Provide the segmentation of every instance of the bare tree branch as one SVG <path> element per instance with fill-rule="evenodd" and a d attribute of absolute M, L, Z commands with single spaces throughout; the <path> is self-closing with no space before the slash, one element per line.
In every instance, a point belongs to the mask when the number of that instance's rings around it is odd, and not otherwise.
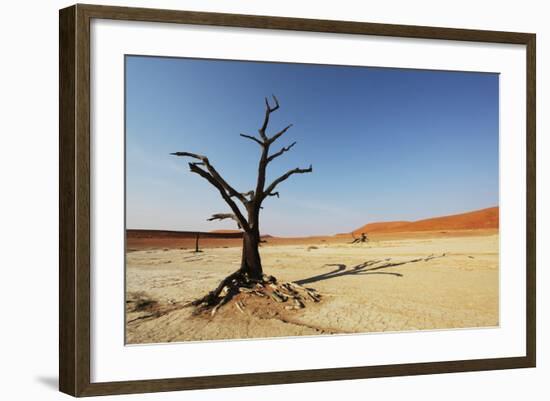
<path fill-rule="evenodd" d="M 265 99 L 268 109 L 269 107 L 271 112 L 276 111 L 279 107 L 279 103 L 277 97 L 273 94 L 272 93 L 272 97 L 275 103 L 275 106 L 272 108 L 271 109 L 268 101 L 266 97 Z"/>
<path fill-rule="evenodd" d="M 282 130 L 280 131 L 276 134 L 273 137 L 269 138 L 269 142 L 272 143 L 274 142 L 281 136 L 289 129 L 294 125 L 292 124 L 290 124 Z"/>
<path fill-rule="evenodd" d="M 253 136 L 249 135 L 248 135 L 241 133 L 240 136 L 246 138 L 250 139 L 256 142 L 261 146 L 264 146 L 264 142 L 263 142 L 257 138 Z"/>
<path fill-rule="evenodd" d="M 305 169 L 297 168 L 294 169 L 289 171 L 278 178 L 272 182 L 269 186 L 264 192 L 264 197 L 267 196 L 273 192 L 276 186 L 287 179 L 292 175 L 294 174 L 298 174 L 309 173 L 313 171 L 312 169 L 312 165 L 310 165 L 310 167 Z"/>
<path fill-rule="evenodd" d="M 278 199 L 280 196 L 279 192 L 273 192 L 271 193 L 266 193 L 266 196 L 277 196 Z"/>
<path fill-rule="evenodd" d="M 194 158 L 200 160 L 202 160 L 207 157 L 197 154 L 196 154 L 189 152 L 174 152 L 169 154 L 172 155 L 184 157 L 189 157 Z"/>
<path fill-rule="evenodd" d="M 170 155 L 193 158 L 201 161 L 201 163 L 193 163 L 196 165 L 204 165 L 210 174 L 212 178 L 218 182 L 224 189 L 228 193 L 230 197 L 237 197 L 245 206 L 248 201 L 242 194 L 237 191 L 225 181 L 217 171 L 210 163 L 207 157 L 205 156 L 188 152 L 175 152 Z"/>
<path fill-rule="evenodd" d="M 251 198 L 251 200 L 254 196 L 255 191 L 251 190 L 247 192 L 240 193 L 242 196 Z"/>
<path fill-rule="evenodd" d="M 227 219 L 231 219 L 235 220 L 239 228 L 241 229 L 242 227 L 236 215 L 231 213 L 216 213 L 211 216 L 211 217 L 207 219 L 207 221 L 222 220 Z"/>
<path fill-rule="evenodd" d="M 249 231 L 250 229 L 248 222 L 241 212 L 237 205 L 235 203 L 230 197 L 220 182 L 219 182 L 208 172 L 199 167 L 198 167 L 196 163 L 190 162 L 188 164 L 191 172 L 195 173 L 199 175 L 205 179 L 212 185 L 217 188 L 223 198 L 229 206 L 235 215 L 239 222 L 239 223 L 245 231 Z"/>
<path fill-rule="evenodd" d="M 266 96 L 265 100 L 266 108 L 265 114 L 264 121 L 260 129 L 259 130 L 260 135 L 263 140 L 267 142 L 268 140 L 267 136 L 266 135 L 266 129 L 268 125 L 270 116 L 271 113 L 275 111 L 280 108 L 278 100 L 275 96 L 276 95 L 272 95 L 275 105 L 274 107 L 271 107 L 267 98 Z"/>
<path fill-rule="evenodd" d="M 274 159 L 280 156 L 284 153 L 290 150 L 297 142 L 296 141 L 294 142 L 288 146 L 284 147 L 279 151 L 268 157 L 267 161 L 268 163 L 272 161 Z"/>

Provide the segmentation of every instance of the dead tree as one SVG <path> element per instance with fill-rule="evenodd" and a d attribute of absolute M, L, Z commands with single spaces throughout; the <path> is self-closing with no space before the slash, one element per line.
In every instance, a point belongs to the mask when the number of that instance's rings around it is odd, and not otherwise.
<path fill-rule="evenodd" d="M 352 233 L 353 242 L 352 240 L 351 244 L 361 243 L 365 243 L 369 241 L 368 237 L 366 233 L 361 233 L 360 237 L 358 238 L 355 237 L 353 232 Z"/>
<path fill-rule="evenodd" d="M 265 98 L 265 113 L 262 125 L 258 131 L 260 137 L 241 133 L 240 136 L 254 142 L 259 146 L 261 154 L 259 159 L 257 177 L 255 188 L 246 192 L 240 192 L 228 183 L 215 168 L 206 156 L 188 152 L 176 152 L 171 155 L 194 159 L 188 163 L 191 172 L 200 176 L 211 184 L 219 193 L 231 211 L 213 214 L 207 221 L 232 219 L 243 232 L 243 244 L 240 268 L 220 282 L 218 287 L 203 297 L 192 302 L 192 305 L 208 308 L 216 308 L 229 300 L 239 288 L 257 284 L 261 286 L 266 283 L 273 284 L 277 281 L 271 276 L 264 276 L 259 249 L 260 241 L 260 212 L 263 203 L 268 197 L 279 196 L 277 189 L 279 185 L 293 175 L 312 172 L 312 166 L 305 168 L 295 168 L 288 171 L 268 184 L 266 182 L 266 171 L 269 163 L 295 147 L 296 141 L 272 153 L 271 149 L 274 143 L 280 138 L 291 128 L 292 123 L 273 135 L 269 136 L 267 130 L 271 114 L 280 108 L 278 98 L 273 95 L 274 106 L 270 104 L 269 100 Z M 244 213 L 239 206 L 239 203 L 244 207 Z"/>
<path fill-rule="evenodd" d="M 196 232 L 195 237 L 195 253 L 197 253 L 202 252 L 199 247 L 199 243 L 200 233 L 198 232 Z"/>

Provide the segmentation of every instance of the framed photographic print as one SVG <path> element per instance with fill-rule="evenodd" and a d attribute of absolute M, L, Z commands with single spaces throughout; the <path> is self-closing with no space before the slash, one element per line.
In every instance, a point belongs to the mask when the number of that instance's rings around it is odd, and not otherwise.
<path fill-rule="evenodd" d="M 60 11 L 60 391 L 76 396 L 147 392 L 531 367 L 535 367 L 535 34 L 84 5 L 76 5 Z"/>

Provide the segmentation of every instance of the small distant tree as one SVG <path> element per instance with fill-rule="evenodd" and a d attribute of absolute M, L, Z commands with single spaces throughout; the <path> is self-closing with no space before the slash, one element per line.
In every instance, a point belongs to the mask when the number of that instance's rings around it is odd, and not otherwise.
<path fill-rule="evenodd" d="M 200 232 L 196 232 L 195 235 L 195 253 L 197 253 L 202 252 L 199 247 Z"/>
<path fill-rule="evenodd" d="M 361 233 L 359 238 L 357 238 L 355 237 L 353 232 L 351 233 L 352 235 L 353 241 L 351 242 L 352 244 L 361 243 L 366 243 L 370 240 L 369 239 L 366 233 L 363 232 Z"/>
<path fill-rule="evenodd" d="M 273 106 L 265 97 L 265 113 L 262 125 L 258 130 L 259 137 L 242 133 L 239 135 L 256 143 L 261 151 L 255 188 L 246 192 L 240 192 L 228 183 L 215 168 L 206 156 L 184 151 L 171 153 L 172 155 L 190 158 L 195 160 L 188 163 L 190 171 L 200 176 L 211 184 L 218 192 L 229 208 L 231 212 L 215 213 L 207 221 L 232 219 L 243 232 L 243 244 L 240 268 L 222 280 L 216 288 L 205 296 L 194 301 L 190 304 L 207 308 L 215 307 L 224 303 L 243 286 L 266 283 L 274 284 L 277 280 L 273 277 L 264 275 L 259 249 L 261 241 L 260 234 L 260 213 L 264 201 L 269 197 L 279 197 L 278 186 L 294 174 L 312 173 L 312 165 L 307 168 L 295 168 L 288 171 L 268 184 L 266 182 L 266 171 L 269 163 L 295 147 L 296 141 L 272 153 L 271 149 L 274 143 L 292 127 L 292 123 L 270 137 L 267 132 L 271 114 L 280 108 L 278 99 L 273 95 Z M 238 202 L 244 207 L 245 212 L 241 211 Z M 226 294 L 221 296 L 222 292 Z"/>

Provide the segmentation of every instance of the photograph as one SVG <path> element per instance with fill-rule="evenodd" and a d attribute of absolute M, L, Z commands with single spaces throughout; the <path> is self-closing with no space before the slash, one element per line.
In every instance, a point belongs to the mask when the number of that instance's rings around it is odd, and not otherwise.
<path fill-rule="evenodd" d="M 125 341 L 126 345 L 358 334 L 499 327 L 499 73 L 276 62 L 168 57 L 126 54 L 124 59 L 125 159 Z"/>

